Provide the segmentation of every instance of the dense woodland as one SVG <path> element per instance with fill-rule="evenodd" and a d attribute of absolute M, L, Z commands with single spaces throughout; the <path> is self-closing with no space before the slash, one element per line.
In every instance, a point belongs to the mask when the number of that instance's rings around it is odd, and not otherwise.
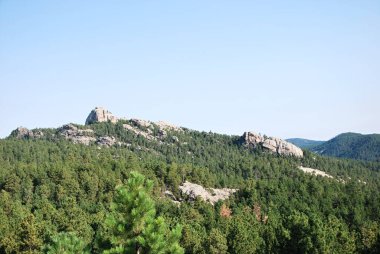
<path fill-rule="evenodd" d="M 139 253 L 302 253 L 380 253 L 380 163 L 322 157 L 307 151 L 302 159 L 281 156 L 247 148 L 239 144 L 238 137 L 189 130 L 169 132 L 162 142 L 150 141 L 122 128 L 122 124 L 101 123 L 90 125 L 98 136 L 113 136 L 129 145 L 110 148 L 75 144 L 58 137 L 54 129 L 44 129 L 45 137 L 38 139 L 18 139 L 12 136 L 0 141 L 0 253 L 62 253 L 63 248 L 69 253 L 136 253 L 136 249 L 129 248 L 138 242 L 143 243 Z M 189 200 L 179 192 L 178 187 L 185 180 L 211 187 L 227 187 L 240 189 L 230 199 L 212 205 L 199 199 Z M 334 179 L 306 174 L 298 169 L 299 165 L 315 168 L 328 172 Z M 164 190 L 171 190 L 176 197 L 184 199 L 179 206 L 163 195 Z M 146 221 L 146 230 L 139 229 L 139 224 L 120 227 L 125 221 Z M 129 205 L 137 197 L 143 201 Z"/>
<path fill-rule="evenodd" d="M 323 144 L 313 143 L 315 144 L 307 149 L 309 149 L 323 155 L 336 157 L 356 159 L 363 160 L 376 161 L 380 162 L 380 134 L 369 134 L 365 135 L 357 133 L 344 133 L 339 135 L 328 141 L 321 143 Z"/>

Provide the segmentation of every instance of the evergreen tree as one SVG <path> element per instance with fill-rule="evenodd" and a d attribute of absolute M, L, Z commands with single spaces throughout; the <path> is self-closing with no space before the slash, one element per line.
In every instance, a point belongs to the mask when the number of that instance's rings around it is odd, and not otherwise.
<path fill-rule="evenodd" d="M 212 254 L 226 254 L 228 249 L 226 236 L 221 233 L 219 229 L 215 228 L 211 229 L 208 240 L 208 245 L 209 253 Z"/>
<path fill-rule="evenodd" d="M 152 181 L 146 180 L 144 176 L 136 172 L 131 172 L 131 175 L 126 185 L 117 186 L 114 202 L 111 207 L 111 215 L 107 218 L 107 223 L 110 227 L 112 233 L 111 240 L 112 247 L 104 253 L 135 253 L 139 254 L 150 253 L 165 253 L 182 254 L 183 250 L 178 244 L 181 234 L 181 228 L 177 225 L 171 232 L 162 217 L 156 218 L 155 204 L 149 194 L 152 190 L 153 185 Z"/>
<path fill-rule="evenodd" d="M 68 232 L 62 232 L 57 235 L 51 239 L 51 243 L 45 247 L 45 252 L 48 254 L 85 254 L 89 253 L 86 249 L 86 247 L 83 241 L 78 238 L 74 233 Z"/>
<path fill-rule="evenodd" d="M 20 239 L 21 239 L 19 252 L 22 253 L 28 253 L 30 254 L 35 253 L 39 253 L 40 250 L 43 242 L 41 238 L 40 237 L 38 225 L 36 225 L 34 216 L 31 214 L 22 220 L 20 227 L 21 231 L 20 232 Z"/>

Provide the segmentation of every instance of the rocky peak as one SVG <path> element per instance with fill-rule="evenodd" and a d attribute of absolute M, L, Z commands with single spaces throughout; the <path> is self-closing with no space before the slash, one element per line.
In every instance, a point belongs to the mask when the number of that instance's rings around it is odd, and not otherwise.
<path fill-rule="evenodd" d="M 33 132 L 30 130 L 24 127 L 18 127 L 18 128 L 13 131 L 12 131 L 11 135 L 16 137 L 19 138 L 28 138 L 33 137 Z"/>
<path fill-rule="evenodd" d="M 39 138 L 43 136 L 44 135 L 42 131 L 38 130 L 39 129 L 30 130 L 24 127 L 18 127 L 18 128 L 12 131 L 11 134 L 12 137 L 15 137 L 20 139 L 25 138 Z"/>
<path fill-rule="evenodd" d="M 255 148 L 260 146 L 261 147 L 271 152 L 276 153 L 281 155 L 285 155 L 289 156 L 289 155 L 297 157 L 303 157 L 303 150 L 298 147 L 288 142 L 278 138 L 262 136 L 253 132 L 245 132 L 241 138 L 242 142 L 247 146 L 249 146 Z"/>
<path fill-rule="evenodd" d="M 111 112 L 104 108 L 100 107 L 96 107 L 96 108 L 92 110 L 86 120 L 86 125 L 99 122 L 105 122 L 109 121 L 113 123 L 116 123 L 118 120 Z"/>

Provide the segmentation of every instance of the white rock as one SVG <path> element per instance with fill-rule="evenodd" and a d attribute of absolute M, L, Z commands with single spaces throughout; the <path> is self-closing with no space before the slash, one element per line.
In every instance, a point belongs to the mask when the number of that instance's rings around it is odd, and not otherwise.
<path fill-rule="evenodd" d="M 165 129 L 168 130 L 180 131 L 182 130 L 181 128 L 170 123 L 168 123 L 163 121 L 159 121 L 155 123 L 159 128 L 165 130 Z"/>
<path fill-rule="evenodd" d="M 186 181 L 186 182 L 179 186 L 180 191 L 185 194 L 189 196 L 190 198 L 195 199 L 196 197 L 200 197 L 203 200 L 212 204 L 212 205 L 219 201 L 220 200 L 224 200 L 228 198 L 232 194 L 237 191 L 239 190 L 237 189 L 230 189 L 226 188 L 220 189 L 215 189 L 211 188 L 207 191 L 203 186 Z"/>
<path fill-rule="evenodd" d="M 97 107 L 93 110 L 92 110 L 86 120 L 86 125 L 88 124 L 100 122 L 105 122 L 109 121 L 113 123 L 116 123 L 118 120 L 118 118 L 116 117 L 109 111 L 104 108 L 100 107 Z"/>
<path fill-rule="evenodd" d="M 334 178 L 334 177 L 328 174 L 323 171 L 317 169 L 311 168 L 300 166 L 299 165 L 299 169 L 306 173 L 317 175 L 324 176 L 322 177 Z"/>
<path fill-rule="evenodd" d="M 303 150 L 298 147 L 288 142 L 278 138 L 272 137 L 268 137 L 262 136 L 253 132 L 245 132 L 241 138 L 244 144 L 256 148 L 260 146 L 265 149 L 271 152 L 280 154 L 281 155 L 289 155 L 297 157 L 303 157 Z"/>
<path fill-rule="evenodd" d="M 143 127 L 148 128 L 152 127 L 152 122 L 146 120 L 138 119 L 130 119 L 131 122 L 140 127 Z"/>

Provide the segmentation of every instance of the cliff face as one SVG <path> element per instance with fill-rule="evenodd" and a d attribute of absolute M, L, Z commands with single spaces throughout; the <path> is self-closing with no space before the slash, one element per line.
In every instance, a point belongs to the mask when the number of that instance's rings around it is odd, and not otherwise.
<path fill-rule="evenodd" d="M 259 146 L 268 151 L 282 155 L 292 156 L 299 157 L 303 157 L 303 151 L 298 147 L 288 142 L 278 138 L 272 137 L 267 137 L 251 132 L 245 132 L 241 138 L 242 142 L 247 146 L 255 148 Z"/>
<path fill-rule="evenodd" d="M 109 121 L 113 123 L 116 123 L 118 120 L 112 113 L 104 108 L 100 107 L 96 107 L 96 108 L 92 110 L 86 120 L 86 125 L 99 122 L 105 122 Z"/>

